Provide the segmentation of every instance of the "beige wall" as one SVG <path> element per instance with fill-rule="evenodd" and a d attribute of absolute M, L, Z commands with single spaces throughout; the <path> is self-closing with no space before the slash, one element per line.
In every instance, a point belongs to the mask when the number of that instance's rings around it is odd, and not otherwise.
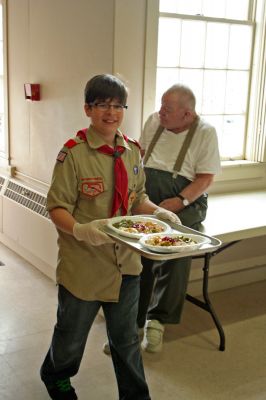
<path fill-rule="evenodd" d="M 64 142 L 79 129 L 85 127 L 89 122 L 83 113 L 83 89 L 88 79 L 95 74 L 107 72 L 120 75 L 125 81 L 129 89 L 129 108 L 122 127 L 129 136 L 138 138 L 141 130 L 145 30 L 146 0 L 75 0 L 8 0 L 8 63 L 10 147 L 11 164 L 16 167 L 17 172 L 28 176 L 45 184 L 49 184 L 56 155 Z M 23 84 L 28 82 L 41 84 L 41 102 L 25 102 Z"/>
<path fill-rule="evenodd" d="M 114 73 L 117 73 L 124 77 L 129 88 L 128 110 L 124 122 L 123 127 L 129 136 L 139 139 L 142 125 L 143 93 L 144 61 L 145 44 L 146 6 L 146 0 L 115 0 L 115 25 L 114 48 Z"/>
<path fill-rule="evenodd" d="M 145 40 L 146 0 L 8 0 L 8 65 L 10 148 L 11 163 L 18 171 L 17 177 L 27 176 L 39 182 L 46 190 L 49 184 L 56 156 L 63 143 L 79 129 L 86 126 L 88 122 L 83 112 L 83 89 L 86 82 L 93 75 L 106 72 L 119 74 L 126 81 L 130 94 L 128 103 L 129 107 L 123 126 L 125 133 L 138 139 L 142 125 L 143 87 Z M 224 265 L 226 257 L 229 270 L 223 269 L 226 274 L 235 269 L 236 257 L 240 260 L 239 269 L 248 267 L 254 276 L 254 266 L 258 265 L 258 261 L 251 251 L 252 247 L 243 242 L 214 260 L 213 265 Z M 41 84 L 41 102 L 27 102 L 24 98 L 23 84 L 28 82 Z M 261 173 L 253 169 L 253 175 L 244 174 L 247 188 L 252 189 L 251 181 L 258 180 L 265 188 L 265 175 L 262 181 Z M 229 191 L 238 189 L 233 175 Z M 265 262 L 265 249 L 259 257 L 259 265 Z M 259 247 L 264 249 L 265 238 L 259 238 Z M 199 270 L 195 269 L 194 278 L 197 279 Z"/>

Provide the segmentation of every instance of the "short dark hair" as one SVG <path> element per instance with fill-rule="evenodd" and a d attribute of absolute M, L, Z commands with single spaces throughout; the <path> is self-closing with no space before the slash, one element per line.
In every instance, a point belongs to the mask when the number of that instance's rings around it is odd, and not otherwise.
<path fill-rule="evenodd" d="M 97 101 L 105 101 L 108 99 L 112 100 L 117 99 L 122 105 L 126 105 L 127 98 L 128 92 L 126 87 L 122 81 L 116 77 L 112 75 L 108 74 L 100 74 L 102 75 L 97 75 L 92 78 L 87 82 L 84 93 L 85 99 L 85 103 L 89 105 Z"/>

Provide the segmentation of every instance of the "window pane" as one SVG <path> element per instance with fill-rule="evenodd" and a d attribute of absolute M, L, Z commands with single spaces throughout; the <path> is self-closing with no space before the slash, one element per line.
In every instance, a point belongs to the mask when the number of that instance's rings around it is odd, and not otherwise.
<path fill-rule="evenodd" d="M 191 15 L 203 15 L 207 17 L 226 18 L 240 20 L 247 20 L 248 14 L 249 0 L 160 0 L 160 12 L 177 13 Z"/>
<path fill-rule="evenodd" d="M 248 72 L 227 71 L 227 76 L 226 88 L 225 103 L 225 112 L 232 114 L 242 114 L 246 112 L 247 103 L 248 85 Z"/>
<path fill-rule="evenodd" d="M 201 21 L 183 21 L 182 26 L 181 50 L 180 61 L 180 66 L 185 67 L 202 67 L 204 60 L 204 53 L 206 33 L 206 23 Z"/>
<path fill-rule="evenodd" d="M 155 103 L 156 109 L 157 111 L 160 107 L 162 94 L 170 87 L 175 84 L 179 82 L 179 69 L 175 68 L 158 68 L 157 70 L 156 85 L 156 98 Z"/>
<path fill-rule="evenodd" d="M 229 47 L 229 51 L 228 68 L 241 69 L 249 69 L 250 64 L 251 48 L 252 29 L 251 26 L 235 25 L 231 25 L 230 30 Z"/>
<path fill-rule="evenodd" d="M 202 1 L 200 0 L 191 0 L 187 1 L 181 0 L 160 0 L 160 12 L 176 13 L 193 15 L 200 14 L 201 14 L 202 6 Z"/>
<path fill-rule="evenodd" d="M 205 51 L 205 67 L 210 68 L 220 68 L 218 69 L 226 68 L 227 64 L 228 51 L 229 29 L 229 24 L 209 23 L 208 22 L 207 26 L 206 50 Z"/>
<path fill-rule="evenodd" d="M 224 121 L 224 117 L 221 115 L 208 115 L 202 114 L 202 118 L 204 119 L 213 126 L 215 127 L 217 133 L 219 145 L 219 149 L 221 148 L 222 144 L 222 138 Z"/>
<path fill-rule="evenodd" d="M 185 0 L 187 1 L 181 0 L 176 0 L 178 9 L 178 13 L 183 14 L 187 14 L 192 15 L 201 14 L 202 12 L 202 1 L 200 0 Z"/>
<path fill-rule="evenodd" d="M 194 93 L 196 98 L 196 107 L 197 113 L 201 113 L 202 111 L 202 98 L 203 76 L 203 70 L 191 69 L 181 69 L 180 72 L 180 83 L 184 84 L 190 87 Z"/>
<path fill-rule="evenodd" d="M 244 136 L 245 120 L 244 116 L 235 115 L 224 116 L 224 127 L 223 138 L 221 148 L 221 153 L 227 158 L 243 158 L 244 140 Z"/>
<path fill-rule="evenodd" d="M 225 16 L 226 4 L 226 0 L 203 0 L 202 14 L 205 16 L 211 17 L 224 18 Z M 231 0 L 233 1 L 235 0 Z"/>
<path fill-rule="evenodd" d="M 247 20 L 248 18 L 248 14 L 249 0 L 228 0 L 226 6 L 226 18 L 241 20 Z"/>
<path fill-rule="evenodd" d="M 179 63 L 179 52 L 180 34 L 181 24 L 180 20 L 176 20 L 171 18 L 160 18 L 159 23 L 158 51 L 157 64 L 159 66 L 177 66 Z M 174 46 L 171 44 L 175 43 L 178 45 Z"/>
<path fill-rule="evenodd" d="M 173 13 L 177 13 L 177 2 L 173 0 L 160 0 L 160 4 L 159 8 L 160 12 L 166 12 Z"/>
<path fill-rule="evenodd" d="M 224 112 L 224 99 L 225 93 L 226 75 L 226 71 L 204 71 L 204 85 L 203 89 L 204 93 L 202 105 L 202 110 L 203 114 L 219 114 Z"/>

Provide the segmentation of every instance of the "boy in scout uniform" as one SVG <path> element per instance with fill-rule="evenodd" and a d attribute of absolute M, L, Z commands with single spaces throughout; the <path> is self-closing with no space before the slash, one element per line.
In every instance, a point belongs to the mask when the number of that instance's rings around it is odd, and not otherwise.
<path fill-rule="evenodd" d="M 112 358 L 118 386 L 119 400 L 144 400 L 151 399 L 145 378 L 140 350 L 136 320 L 138 308 L 139 288 L 139 275 L 142 269 L 140 256 L 122 245 L 114 243 L 101 229 L 107 218 L 119 215 L 144 214 L 153 214 L 162 219 L 168 219 L 175 222 L 179 221 L 175 214 L 157 206 L 149 200 L 145 192 L 145 181 L 138 144 L 121 133 L 118 129 L 122 121 L 127 99 L 127 91 L 123 83 L 113 75 L 95 75 L 85 87 L 85 113 L 91 120 L 90 128 L 79 131 L 73 139 L 68 140 L 58 155 L 47 199 L 47 205 L 51 218 L 57 229 L 59 237 L 58 241 L 59 249 L 57 271 L 58 295 L 58 306 L 57 319 L 51 344 L 41 368 L 41 377 L 51 398 L 58 400 L 73 400 L 78 398 L 69 378 L 78 372 L 89 331 L 101 306 L 105 316 Z"/>

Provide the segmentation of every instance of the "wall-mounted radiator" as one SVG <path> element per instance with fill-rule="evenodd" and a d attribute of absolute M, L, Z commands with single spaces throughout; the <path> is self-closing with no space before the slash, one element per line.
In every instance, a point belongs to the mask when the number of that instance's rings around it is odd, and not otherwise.
<path fill-rule="evenodd" d="M 46 196 L 19 183 L 11 179 L 6 179 L 0 176 L 0 209 L 1 215 L 0 219 L 1 237 L 2 242 L 22 256 L 47 275 L 54 279 L 57 255 L 57 232 L 49 217 L 46 207 Z"/>

